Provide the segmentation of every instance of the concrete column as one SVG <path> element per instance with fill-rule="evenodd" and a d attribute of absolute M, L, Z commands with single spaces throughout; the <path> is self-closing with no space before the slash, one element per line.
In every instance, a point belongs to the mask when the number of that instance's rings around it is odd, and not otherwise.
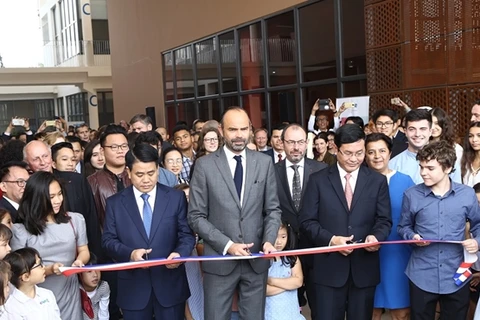
<path fill-rule="evenodd" d="M 83 46 L 84 52 L 84 61 L 86 66 L 94 66 L 93 36 L 91 10 L 90 0 L 80 0 L 80 11 L 79 13 L 81 17 L 82 21 Z"/>
<path fill-rule="evenodd" d="M 94 129 L 98 129 L 99 125 L 98 104 L 97 98 L 97 94 L 96 90 L 91 90 L 94 92 L 88 91 L 88 100 L 89 120 L 89 124 L 90 128 Z"/>

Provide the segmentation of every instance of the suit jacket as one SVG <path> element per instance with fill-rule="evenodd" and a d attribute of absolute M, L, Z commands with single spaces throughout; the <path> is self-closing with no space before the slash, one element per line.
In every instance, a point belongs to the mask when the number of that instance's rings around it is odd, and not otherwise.
<path fill-rule="evenodd" d="M 395 137 L 392 141 L 393 142 L 391 158 L 392 158 L 399 154 L 408 148 L 408 141 L 405 134 L 403 132 L 399 131 L 398 131 Z"/>
<path fill-rule="evenodd" d="M 85 177 L 79 173 L 54 170 L 54 174 L 59 180 L 65 188 L 65 201 L 66 211 L 81 213 L 85 219 L 88 242 L 89 249 L 97 256 L 100 261 L 103 261 L 104 253 L 101 246 L 101 232 L 97 213 L 91 188 Z"/>
<path fill-rule="evenodd" d="M 107 254 L 117 262 L 128 262 L 133 250 L 141 248 L 151 248 L 152 252 L 148 255 L 148 259 L 167 258 L 172 252 L 176 252 L 183 256 L 190 256 L 195 244 L 195 238 L 188 225 L 186 217 L 187 209 L 187 202 L 184 193 L 157 183 L 156 197 L 153 211 L 150 237 L 147 236 L 135 198 L 132 186 L 108 198 L 106 204 L 106 217 L 102 242 Z M 117 303 L 119 307 L 131 310 L 140 310 L 146 307 L 153 291 L 158 302 L 164 307 L 169 307 L 185 302 L 190 295 L 184 264 L 175 269 L 169 269 L 163 266 L 140 269 L 118 271 L 118 292 Z"/>
<path fill-rule="evenodd" d="M 304 198 L 300 216 L 301 229 L 315 246 L 328 246 L 333 235 L 346 236 L 354 235 L 354 240 L 365 240 L 368 235 L 374 235 L 378 241 L 384 241 L 388 237 L 392 225 L 389 192 L 386 177 L 364 166 L 360 166 L 350 211 L 348 208 L 337 165 L 333 165 L 326 169 L 311 175 Z M 347 256 L 336 253 L 319 254 L 314 256 L 314 283 L 334 287 L 341 287 L 346 284 L 351 271 L 353 281 L 356 287 L 363 288 L 377 285 L 380 280 L 379 257 L 378 252 L 369 252 L 363 249 L 357 249 Z"/>
<path fill-rule="evenodd" d="M 271 157 L 271 159 L 275 165 L 274 152 L 273 148 L 272 148 L 270 149 L 269 149 L 265 151 L 261 151 L 262 153 Z"/>
<path fill-rule="evenodd" d="M 269 242 L 273 245 L 276 239 L 281 220 L 281 214 L 277 191 L 277 186 L 274 167 L 270 158 L 259 152 L 246 149 L 246 158 L 244 164 L 245 175 L 243 203 L 240 204 L 230 168 L 223 147 L 218 150 L 197 160 L 194 173 L 190 185 L 190 198 L 188 220 L 191 227 L 204 241 L 204 252 L 205 256 L 214 255 L 222 255 L 225 247 L 230 239 L 235 243 L 255 243 L 250 252 L 258 252 L 262 250 L 263 243 Z M 238 261 L 202 262 L 202 267 L 205 272 L 224 276 L 230 274 L 239 262 Z M 265 259 L 257 259 L 249 261 L 255 273 L 267 272 L 269 266 L 269 261 Z"/>
<path fill-rule="evenodd" d="M 283 160 L 274 165 L 277 179 L 277 187 L 282 215 L 282 219 L 290 223 L 296 233 L 299 233 L 299 212 L 295 208 L 292 198 L 287 177 L 287 169 L 285 160 Z M 300 207 L 301 208 L 303 202 L 303 198 L 307 187 L 310 175 L 327 167 L 325 163 L 305 158 L 302 191 L 302 199 Z"/>
<path fill-rule="evenodd" d="M 3 197 L 1 197 L 0 200 L 0 208 L 2 208 L 10 212 L 11 217 L 12 219 L 12 223 L 16 223 L 18 216 L 17 211 L 10 203 L 10 202 Z"/>

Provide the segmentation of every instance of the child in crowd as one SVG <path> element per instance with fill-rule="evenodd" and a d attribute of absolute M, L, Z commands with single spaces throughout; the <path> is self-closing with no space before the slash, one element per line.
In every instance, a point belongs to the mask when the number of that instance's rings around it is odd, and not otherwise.
<path fill-rule="evenodd" d="M 1 208 L 0 209 L 0 223 L 6 226 L 10 229 L 12 229 L 13 224 L 10 212 L 8 210 Z"/>
<path fill-rule="evenodd" d="M 79 274 L 80 289 L 82 301 L 83 315 L 83 320 L 88 320 L 92 319 L 97 320 L 109 320 L 109 308 L 110 288 L 107 282 L 101 280 L 101 271 L 90 270 Z M 90 260 L 87 265 L 93 265 L 97 264 L 97 260 L 95 254 L 90 251 Z"/>
<path fill-rule="evenodd" d="M 0 319 L 4 319 L 5 310 L 5 306 L 4 306 L 6 302 L 10 292 L 10 281 L 11 273 L 10 266 L 7 262 L 0 260 L 0 287 L 4 289 L 0 291 Z"/>
<path fill-rule="evenodd" d="M 265 313 L 265 320 L 303 320 L 305 319 L 301 314 L 297 294 L 297 289 L 303 285 L 303 275 L 300 260 L 295 256 L 289 256 L 287 257 L 275 258 L 270 267 L 268 272 Z M 279 230 L 275 244 L 275 249 L 279 251 L 295 249 L 295 236 L 292 227 L 283 221 Z"/>
<path fill-rule="evenodd" d="M 11 282 L 15 287 L 5 305 L 4 314 L 1 316 L 7 319 L 44 320 L 60 320 L 60 311 L 54 295 L 50 290 L 39 287 L 36 285 L 45 281 L 45 268 L 37 250 L 33 248 L 27 247 L 9 253 L 4 260 L 10 264 L 12 273 Z"/>
<path fill-rule="evenodd" d="M 0 260 L 3 260 L 4 258 L 11 250 L 9 243 L 12 237 L 12 233 L 10 229 L 10 228 L 3 224 L 0 224 Z"/>

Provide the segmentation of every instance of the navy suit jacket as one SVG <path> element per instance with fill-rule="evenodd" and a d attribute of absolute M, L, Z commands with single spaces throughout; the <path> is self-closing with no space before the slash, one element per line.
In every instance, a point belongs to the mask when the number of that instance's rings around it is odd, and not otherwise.
<path fill-rule="evenodd" d="M 2 208 L 8 211 L 9 211 L 10 214 L 12 219 L 12 223 L 16 223 L 16 222 L 18 218 L 17 210 L 3 197 L 1 197 L 0 200 L 0 208 Z"/>
<path fill-rule="evenodd" d="M 133 250 L 143 248 L 147 249 L 151 248 L 152 252 L 148 255 L 148 259 L 166 258 L 173 252 L 179 253 L 181 257 L 190 256 L 195 244 L 195 238 L 187 222 L 187 202 L 184 193 L 157 183 L 156 198 L 152 218 L 152 224 L 149 239 L 147 236 L 134 195 L 133 185 L 107 199 L 104 231 L 102 241 L 104 247 L 108 255 L 117 262 L 128 262 Z M 117 303 L 120 308 L 131 310 L 141 310 L 147 306 L 153 291 L 159 303 L 164 307 L 171 307 L 180 303 L 184 303 L 190 295 L 184 264 L 175 269 L 169 269 L 164 266 L 118 271 L 118 294 Z"/>
<path fill-rule="evenodd" d="M 354 240 L 365 240 L 368 235 L 374 235 L 379 242 L 387 239 L 392 225 L 389 190 L 386 177 L 362 165 L 360 166 L 350 209 L 348 207 L 337 164 L 311 175 L 303 200 L 303 205 L 300 211 L 300 224 L 301 232 L 305 233 L 314 246 L 328 246 L 332 236 L 347 236 L 354 235 Z M 363 249 L 356 249 L 349 256 L 344 256 L 339 253 L 331 253 L 314 255 L 314 282 L 318 284 L 337 288 L 345 285 L 351 272 L 353 282 L 358 289 L 377 285 L 380 280 L 379 257 L 378 252 L 369 252 Z"/>

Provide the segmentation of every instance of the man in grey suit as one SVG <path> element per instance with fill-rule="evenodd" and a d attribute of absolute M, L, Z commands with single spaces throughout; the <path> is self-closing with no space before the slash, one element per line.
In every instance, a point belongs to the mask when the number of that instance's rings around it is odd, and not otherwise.
<path fill-rule="evenodd" d="M 308 239 L 300 234 L 299 229 L 299 215 L 303 197 L 310 175 L 327 167 L 325 163 L 309 159 L 305 157 L 307 149 L 307 135 L 304 129 L 298 124 L 289 124 L 283 131 L 281 137 L 286 155 L 286 159 L 279 162 L 275 165 L 279 198 L 282 214 L 282 219 L 291 225 L 297 237 L 297 244 L 298 248 L 309 248 L 313 246 Z M 299 299 L 300 306 L 305 304 L 304 292 L 306 290 L 313 318 L 316 314 L 313 281 L 311 281 L 313 264 L 313 259 L 311 255 L 300 256 L 304 278 L 305 286 L 298 289 Z"/>
<path fill-rule="evenodd" d="M 262 251 L 268 253 L 275 251 L 274 244 L 280 224 L 281 217 L 274 166 L 269 157 L 246 148 L 251 128 L 249 117 L 243 109 L 235 107 L 224 114 L 221 124 L 226 145 L 214 153 L 200 158 L 196 163 L 194 172 L 190 185 L 190 198 L 188 218 L 191 227 L 204 241 L 204 252 L 206 256 L 227 254 L 239 256 L 245 256 Z M 225 320 L 230 319 L 233 295 L 237 289 L 239 297 L 238 306 L 241 319 L 264 319 L 266 284 L 269 265 L 269 261 L 264 259 L 254 260 L 237 260 L 217 262 L 209 261 L 201 262 L 204 273 L 205 311 L 205 319 L 214 320 L 218 319 Z"/>

